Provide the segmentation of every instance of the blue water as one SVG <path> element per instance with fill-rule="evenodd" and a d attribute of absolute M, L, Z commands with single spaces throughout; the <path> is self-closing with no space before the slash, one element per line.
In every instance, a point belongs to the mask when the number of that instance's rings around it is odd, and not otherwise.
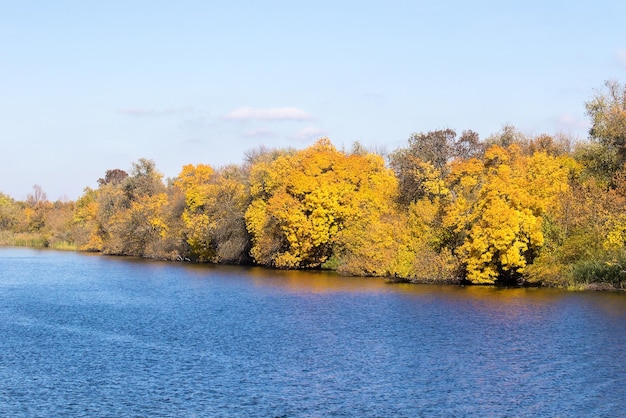
<path fill-rule="evenodd" d="M 200 266 L 28 249 L 0 248 L 0 416 L 270 416 L 407 416 L 626 416 L 626 294 L 441 286 L 391 285 L 377 279 L 347 278 L 325 273 L 288 272 L 248 268 Z"/>

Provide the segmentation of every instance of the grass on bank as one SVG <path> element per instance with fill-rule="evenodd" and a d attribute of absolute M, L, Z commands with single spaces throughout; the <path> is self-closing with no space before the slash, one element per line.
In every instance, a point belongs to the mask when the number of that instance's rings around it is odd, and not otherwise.
<path fill-rule="evenodd" d="M 13 233 L 6 231 L 0 231 L 0 245 L 11 246 L 17 246 L 39 248 L 48 248 L 57 250 L 76 251 L 77 249 L 76 245 L 66 241 L 50 239 L 50 238 L 43 234 L 33 233 Z"/>

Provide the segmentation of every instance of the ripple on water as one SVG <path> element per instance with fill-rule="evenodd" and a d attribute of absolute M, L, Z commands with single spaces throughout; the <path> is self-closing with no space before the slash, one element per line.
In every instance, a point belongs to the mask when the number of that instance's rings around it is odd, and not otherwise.
<path fill-rule="evenodd" d="M 622 361 L 626 338 L 626 310 L 623 295 L 535 290 L 389 285 L 380 280 L 345 278 L 330 274 L 182 265 L 21 249 L 0 249 L 0 416 L 619 416 L 626 407 L 626 364 Z"/>

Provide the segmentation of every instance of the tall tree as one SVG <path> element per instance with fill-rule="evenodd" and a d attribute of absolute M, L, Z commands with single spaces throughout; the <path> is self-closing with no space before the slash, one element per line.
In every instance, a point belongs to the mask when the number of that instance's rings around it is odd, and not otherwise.
<path fill-rule="evenodd" d="M 169 229 L 167 222 L 169 199 L 166 188 L 162 181 L 162 174 L 157 170 L 153 161 L 145 159 L 141 159 L 134 163 L 130 176 L 124 177 L 123 173 L 113 170 L 106 173 L 116 173 L 107 181 L 100 182 L 95 198 L 96 217 L 98 226 L 95 230 L 100 239 L 93 235 L 93 228 L 89 234 L 90 238 L 87 244 L 96 248 L 100 246 L 104 253 L 167 258 L 172 255 L 163 255 L 163 242 L 167 236 Z M 87 194 L 84 201 L 78 206 L 83 217 L 90 218 L 93 208 L 90 203 L 91 197 Z"/>
<path fill-rule="evenodd" d="M 236 166 L 229 166 L 215 172 L 210 166 L 201 164 L 196 166 L 186 164 L 173 184 L 184 193 L 186 206 L 182 214 L 184 239 L 189 247 L 189 257 L 194 260 L 201 261 L 235 263 L 241 263 L 246 261 L 249 248 L 249 236 L 246 229 L 244 216 L 249 200 L 249 195 L 245 186 L 242 170 Z"/>
<path fill-rule="evenodd" d="M 408 147 L 395 150 L 390 156 L 390 166 L 394 171 L 399 183 L 399 190 L 398 199 L 400 203 L 406 206 L 426 196 L 439 195 L 441 186 L 432 187 L 438 182 L 442 183 L 447 173 L 449 162 L 455 158 L 464 159 L 481 156 L 484 148 L 480 142 L 478 134 L 472 131 L 464 131 L 457 141 L 455 131 L 451 129 L 444 129 L 425 133 L 413 134 L 408 141 Z"/>
<path fill-rule="evenodd" d="M 250 174 L 252 201 L 246 213 L 246 222 L 253 239 L 251 253 L 257 263 L 284 268 L 300 268 L 319 267 L 338 252 L 344 260 L 355 257 L 365 260 L 373 256 L 364 252 L 375 252 L 373 242 L 383 243 L 388 239 L 381 236 L 371 239 L 367 237 L 369 230 L 384 235 L 385 229 L 377 227 L 378 220 L 396 189 L 395 179 L 392 172 L 385 167 L 383 158 L 374 154 L 360 155 L 347 155 L 337 150 L 325 137 L 311 147 L 291 155 L 283 155 L 268 164 L 264 162 L 253 165 Z"/>
<path fill-rule="evenodd" d="M 554 201 L 560 192 L 568 188 L 568 170 L 564 161 L 543 152 L 527 157 L 521 154 L 519 146 L 514 144 L 506 148 L 495 145 L 487 149 L 483 160 L 471 160 L 460 162 L 455 166 L 451 174 L 452 200 L 447 208 L 444 222 L 450 229 L 452 235 L 457 237 L 455 245 L 459 245 L 456 250 L 465 265 L 467 279 L 474 283 L 493 283 L 497 280 L 519 280 L 526 267 L 538 254 L 544 243 L 542 216 L 555 205 Z"/>
<path fill-rule="evenodd" d="M 119 169 L 113 169 L 111 170 L 107 170 L 104 178 L 101 178 L 97 181 L 99 185 L 118 184 L 128 177 L 128 173 L 126 171 Z"/>
<path fill-rule="evenodd" d="M 589 132 L 591 138 L 598 141 L 608 147 L 614 149 L 619 157 L 618 169 L 626 162 L 626 84 L 622 85 L 616 81 L 606 81 L 604 90 L 597 93 L 590 101 L 586 103 L 586 110 L 591 119 L 592 125 Z"/>

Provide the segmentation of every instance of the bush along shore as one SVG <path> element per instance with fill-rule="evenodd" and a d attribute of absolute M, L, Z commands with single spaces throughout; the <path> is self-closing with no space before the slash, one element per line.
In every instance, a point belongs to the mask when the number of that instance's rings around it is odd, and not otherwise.
<path fill-rule="evenodd" d="M 89 188 L 75 201 L 49 201 L 41 187 L 36 186 L 24 202 L 0 193 L 0 244 L 34 246 L 204 263 L 251 264 L 283 269 L 330 269 L 346 275 L 374 276 L 415 283 L 454 283 L 546 286 L 579 289 L 626 289 L 626 86 L 608 81 L 604 89 L 586 104 L 592 124 L 588 141 L 576 142 L 562 135 L 526 136 L 509 125 L 482 141 L 476 132 L 447 129 L 410 135 L 406 146 L 383 156 L 356 143 L 350 150 L 339 150 L 325 137 L 304 150 L 256 148 L 246 153 L 243 164 L 215 168 L 204 164 L 183 166 L 177 177 L 164 180 L 153 161 L 139 158 L 128 172 L 121 169 L 107 170 L 95 189 Z"/>

